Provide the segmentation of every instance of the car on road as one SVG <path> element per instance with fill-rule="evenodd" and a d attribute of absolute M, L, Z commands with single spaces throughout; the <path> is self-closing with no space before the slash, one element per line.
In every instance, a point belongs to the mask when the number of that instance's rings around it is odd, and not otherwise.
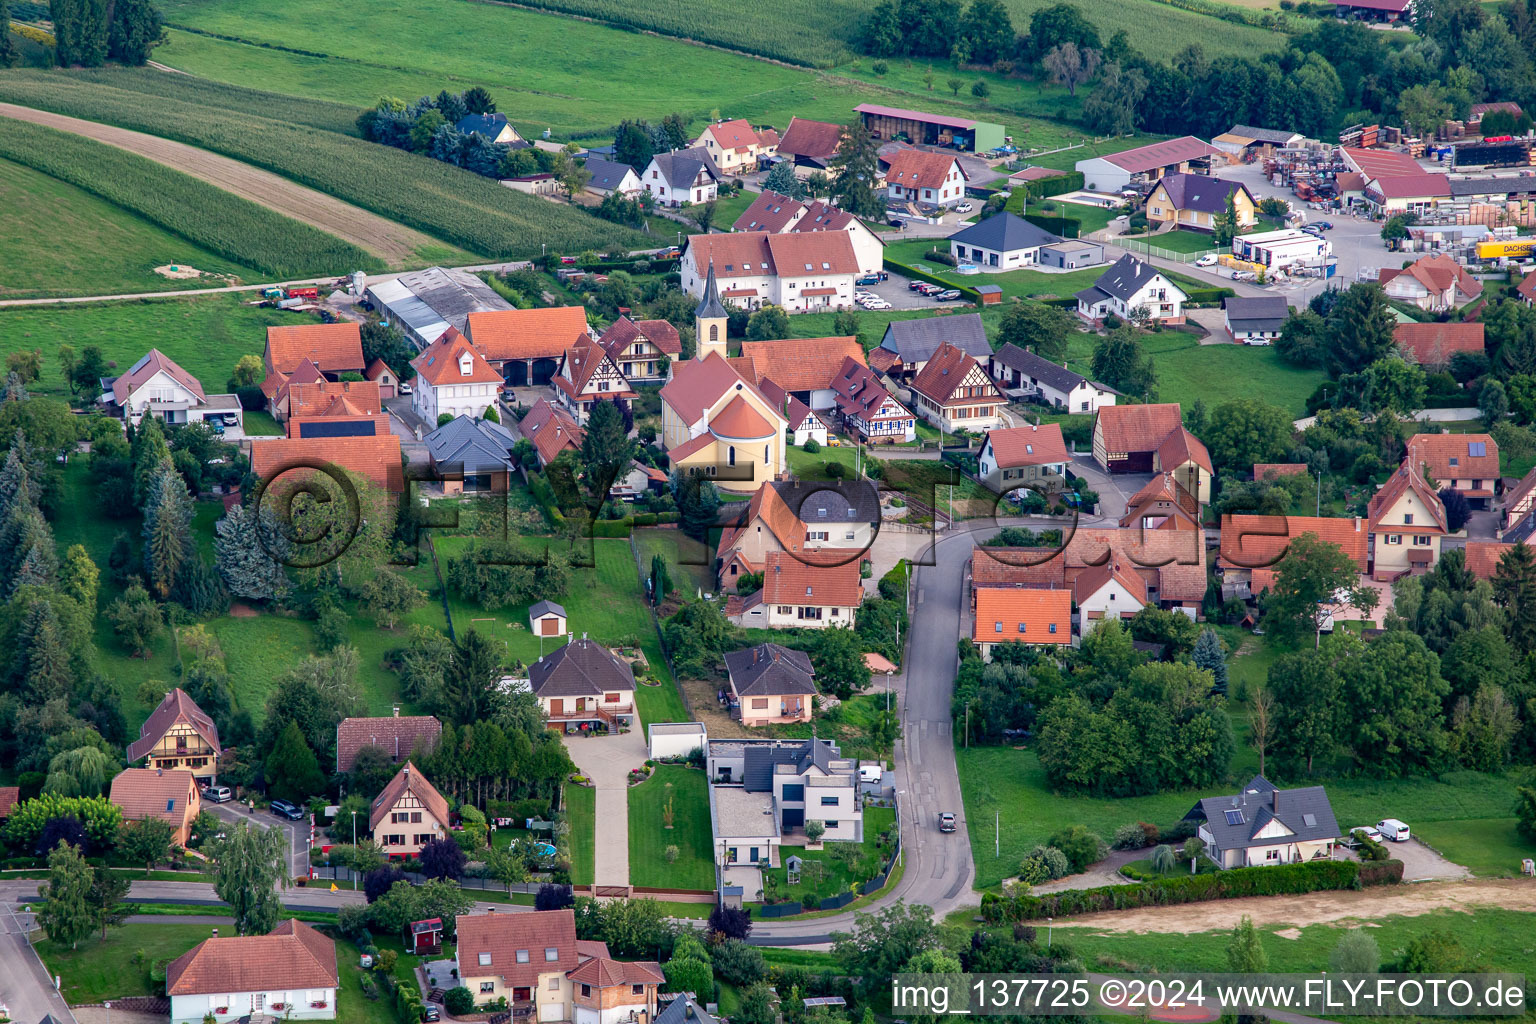
<path fill-rule="evenodd" d="M 1410 834 L 1409 826 L 1401 820 L 1390 818 L 1378 822 L 1375 827 L 1383 839 L 1395 842 L 1405 842 L 1409 840 Z"/>
<path fill-rule="evenodd" d="M 1238 270 L 1233 272 L 1232 279 L 1235 281 L 1251 283 L 1257 281 L 1257 275 L 1255 272 L 1246 270 Z"/>
<path fill-rule="evenodd" d="M 973 204 L 967 201 L 956 204 L 955 208 L 956 212 L 963 214 L 972 212 L 974 208 Z"/>
<path fill-rule="evenodd" d="M 285 800 L 277 799 L 270 802 L 269 809 L 274 815 L 292 820 L 301 820 L 305 814 L 297 805 Z"/>
<path fill-rule="evenodd" d="M 934 297 L 938 301 L 953 301 L 962 298 L 962 293 L 956 289 L 949 289 L 938 292 Z"/>
<path fill-rule="evenodd" d="M 1201 256 L 1195 261 L 1195 265 L 1199 267 L 1207 267 L 1216 265 L 1218 262 L 1218 257 L 1213 254 L 1206 254 Z"/>
<path fill-rule="evenodd" d="M 954 813 L 950 812 L 941 812 L 938 817 L 938 829 L 942 832 L 956 832 L 956 817 Z"/>
<path fill-rule="evenodd" d="M 1349 830 L 1347 834 L 1341 840 L 1342 845 L 1349 849 L 1357 849 L 1364 845 L 1362 839 L 1378 843 L 1382 842 L 1382 836 L 1377 830 L 1371 827 L 1358 827 Z"/>
<path fill-rule="evenodd" d="M 204 793 L 204 798 L 210 802 L 215 803 L 222 803 L 231 800 L 233 795 L 231 788 L 226 786 L 209 786 Z"/>
<path fill-rule="evenodd" d="M 886 222 L 888 226 L 899 229 L 904 227 L 904 222 L 901 218 L 895 217 L 888 217 Z"/>
<path fill-rule="evenodd" d="M 1331 222 L 1325 221 L 1317 221 L 1314 226 L 1323 231 L 1328 231 L 1333 230 L 1334 226 Z"/>

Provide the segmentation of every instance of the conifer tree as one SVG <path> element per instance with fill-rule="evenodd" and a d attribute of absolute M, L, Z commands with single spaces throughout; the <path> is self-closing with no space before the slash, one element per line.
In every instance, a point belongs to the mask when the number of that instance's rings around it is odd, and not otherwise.
<path fill-rule="evenodd" d="M 191 528 L 193 516 L 192 501 L 183 480 L 167 461 L 161 464 L 148 483 L 144 504 L 144 566 L 151 594 L 162 601 L 170 598 L 177 588 L 178 583 L 196 561 L 197 555 Z"/>

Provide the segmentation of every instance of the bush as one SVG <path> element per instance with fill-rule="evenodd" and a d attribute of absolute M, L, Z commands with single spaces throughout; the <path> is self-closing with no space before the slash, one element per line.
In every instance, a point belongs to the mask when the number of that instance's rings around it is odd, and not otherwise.
<path fill-rule="evenodd" d="M 832 479 L 840 479 L 845 476 L 847 471 L 845 466 L 841 463 L 837 462 L 830 462 L 825 464 L 825 471 L 827 476 Z"/>
<path fill-rule="evenodd" d="M 450 990 L 444 995 L 444 1005 L 448 1012 L 455 1016 L 465 1015 L 473 1012 L 475 1008 L 475 1000 L 474 995 L 469 988 L 461 985 Z"/>
<path fill-rule="evenodd" d="M 1133 850 L 1143 848 L 1149 844 L 1148 837 L 1144 827 L 1139 823 L 1128 823 L 1117 828 L 1111 844 L 1113 849 L 1122 850 Z"/>
<path fill-rule="evenodd" d="M 802 446 L 803 451 L 810 454 L 817 454 L 821 449 L 821 445 L 813 436 L 806 440 Z"/>
<path fill-rule="evenodd" d="M 937 263 L 952 267 L 957 266 L 959 261 L 954 255 L 943 251 L 935 250 L 923 254 L 922 261 Z"/>
<path fill-rule="evenodd" d="M 752 925 L 750 915 L 745 911 L 738 908 L 718 906 L 711 913 L 709 919 L 709 930 L 731 940 L 745 940 L 750 933 Z"/>
<path fill-rule="evenodd" d="M 1049 838 L 1048 845 L 1062 851 L 1069 863 L 1073 873 L 1080 873 L 1104 856 L 1104 845 L 1100 839 L 1085 826 L 1075 825 L 1058 831 Z"/>
<path fill-rule="evenodd" d="M 760 949 L 737 939 L 730 939 L 715 946 L 711 952 L 711 960 L 716 974 L 719 978 L 736 986 L 744 988 L 763 979 L 767 973 L 766 959 Z"/>

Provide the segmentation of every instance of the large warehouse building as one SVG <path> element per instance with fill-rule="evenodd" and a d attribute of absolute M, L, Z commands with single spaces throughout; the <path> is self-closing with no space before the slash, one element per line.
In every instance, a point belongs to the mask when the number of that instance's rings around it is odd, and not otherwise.
<path fill-rule="evenodd" d="M 949 146 L 959 142 L 958 148 L 975 152 L 982 152 L 999 148 L 1006 142 L 1002 125 L 872 104 L 861 104 L 853 109 L 861 116 L 864 127 L 876 138 L 883 141 L 904 140 L 915 144 L 935 146 Z"/>

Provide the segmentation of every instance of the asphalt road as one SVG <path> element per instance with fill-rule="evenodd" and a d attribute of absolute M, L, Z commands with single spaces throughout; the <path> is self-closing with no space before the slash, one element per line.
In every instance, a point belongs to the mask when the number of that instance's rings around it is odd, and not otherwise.
<path fill-rule="evenodd" d="M 205 808 L 225 822 L 247 822 L 263 829 L 279 829 L 287 836 L 289 874 L 291 878 L 307 877 L 309 870 L 309 839 L 310 827 L 308 821 L 292 821 L 278 817 L 266 811 L 252 813 L 245 804 L 231 801 L 219 804 L 205 802 Z"/>
<path fill-rule="evenodd" d="M 7 897 L 0 909 L 0 1004 L 7 1008 L 11 1019 L 28 1024 L 39 1021 L 50 1013 L 62 1024 L 74 1024 L 75 1019 L 63 999 L 56 990 L 27 938 L 33 924 L 32 914 L 22 914 L 16 900 Z M 34 887 L 27 899 L 35 898 L 35 883 L 28 883 Z"/>

